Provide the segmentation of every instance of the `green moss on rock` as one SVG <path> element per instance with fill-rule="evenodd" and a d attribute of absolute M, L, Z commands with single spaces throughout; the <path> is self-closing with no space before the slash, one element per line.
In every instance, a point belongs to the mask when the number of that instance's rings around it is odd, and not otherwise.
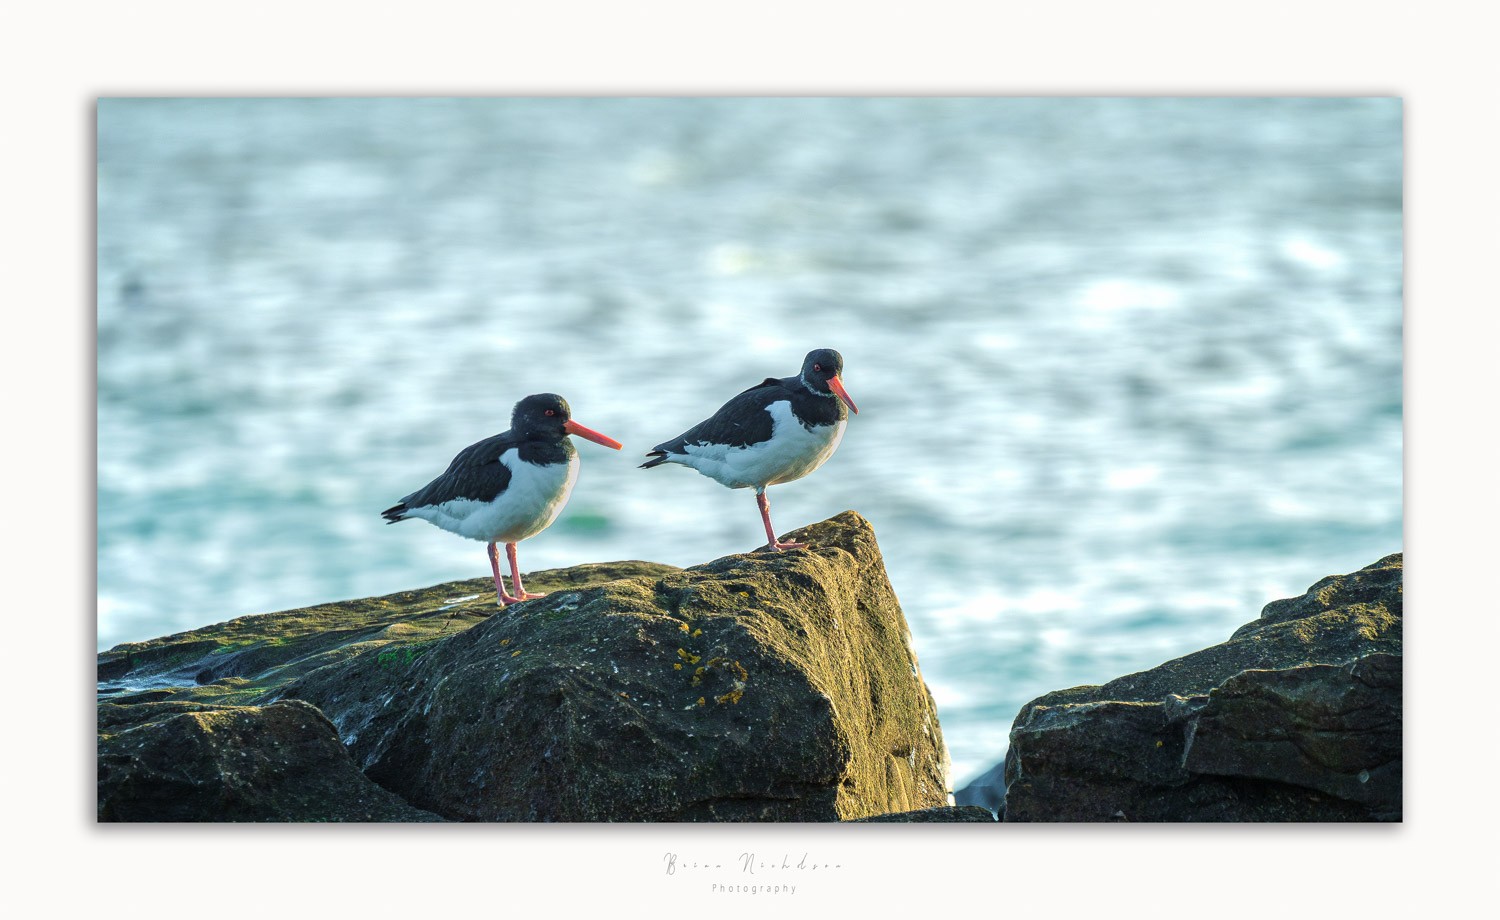
<path fill-rule="evenodd" d="M 496 612 L 489 579 L 236 620 L 184 634 L 118 647 L 100 655 L 101 742 L 127 724 L 196 707 L 198 719 L 222 706 L 265 707 L 295 699 L 326 716 L 358 772 L 417 809 L 454 820 L 588 821 L 839 820 L 946 805 L 947 757 L 931 696 L 922 682 L 902 611 L 886 577 L 872 528 L 859 514 L 848 512 L 797 533 L 810 550 L 738 554 L 686 570 L 635 561 L 528 574 L 526 582 L 550 595 Z"/>

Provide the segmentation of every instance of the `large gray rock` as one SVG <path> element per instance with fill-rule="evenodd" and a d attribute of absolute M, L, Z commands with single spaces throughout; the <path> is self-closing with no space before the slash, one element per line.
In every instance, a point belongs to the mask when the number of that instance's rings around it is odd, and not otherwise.
<path fill-rule="evenodd" d="M 1008 821 L 1387 821 L 1401 818 L 1402 614 L 1401 555 L 1396 553 L 1352 574 L 1325 578 L 1300 597 L 1268 603 L 1259 619 L 1237 630 L 1228 642 L 1101 685 L 1049 693 L 1024 707 L 1014 723 L 1005 764 L 1004 818 Z"/>
<path fill-rule="evenodd" d="M 844 820 L 946 805 L 947 757 L 935 710 L 910 647 L 908 630 L 868 521 L 848 512 L 797 533 L 812 549 L 730 556 L 689 570 L 626 562 L 527 575 L 527 584 L 552 594 L 496 613 L 487 579 L 394 596 L 257 617 L 114 650 L 99 656 L 106 705 L 124 709 L 163 704 L 256 707 L 293 700 L 328 717 L 360 773 L 410 806 L 451 820 L 548 821 Z"/>

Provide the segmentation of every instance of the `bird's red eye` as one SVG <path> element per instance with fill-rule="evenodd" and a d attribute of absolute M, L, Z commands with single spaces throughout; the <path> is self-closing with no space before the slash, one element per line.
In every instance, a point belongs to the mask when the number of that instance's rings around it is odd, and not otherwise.
<path fill-rule="evenodd" d="M 820 364 L 815 364 L 814 366 L 814 370 L 820 372 L 822 371 L 822 368 Z"/>
<path fill-rule="evenodd" d="M 550 417 L 556 414 L 555 410 L 551 409 L 545 410 L 545 415 Z"/>

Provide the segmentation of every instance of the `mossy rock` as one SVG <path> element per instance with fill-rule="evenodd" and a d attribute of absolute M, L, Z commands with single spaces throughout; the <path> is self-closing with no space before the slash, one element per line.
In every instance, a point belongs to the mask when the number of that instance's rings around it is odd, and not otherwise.
<path fill-rule="evenodd" d="M 527 574 L 527 585 L 550 596 L 496 611 L 488 578 L 412 592 L 237 620 L 100 654 L 101 736 L 130 717 L 104 708 L 266 706 L 290 699 L 313 705 L 328 718 L 361 774 L 417 809 L 454 820 L 559 821 L 845 820 L 946 805 L 947 756 L 932 699 L 922 680 L 900 605 L 890 587 L 872 528 L 860 515 L 848 512 L 794 534 L 811 549 L 735 555 L 685 570 L 648 563 L 616 563 Z"/>

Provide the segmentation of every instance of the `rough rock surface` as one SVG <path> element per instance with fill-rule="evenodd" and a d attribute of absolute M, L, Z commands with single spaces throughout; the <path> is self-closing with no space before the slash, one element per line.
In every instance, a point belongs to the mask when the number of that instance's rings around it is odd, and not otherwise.
<path fill-rule="evenodd" d="M 173 820 L 142 808 L 106 811 L 105 754 L 112 756 L 108 792 L 148 771 L 150 765 L 106 736 L 109 721 L 150 706 L 234 707 L 239 719 L 263 720 L 281 704 L 328 717 L 356 769 L 351 787 L 330 800 L 363 792 L 356 779 L 377 784 L 411 808 L 453 820 L 606 821 L 776 820 L 833 821 L 946 805 L 947 758 L 935 710 L 909 644 L 907 627 L 868 522 L 849 511 L 796 534 L 811 550 L 735 555 L 685 570 L 641 562 L 590 566 L 527 575 L 527 585 L 551 595 L 497 612 L 488 578 L 426 590 L 238 620 L 150 642 L 124 645 L 100 655 L 100 815 L 127 820 Z M 284 811 L 244 809 L 236 817 L 286 821 Z M 150 735 L 168 731 L 170 719 L 141 724 Z"/>
<path fill-rule="evenodd" d="M 948 806 L 930 808 L 858 819 L 858 823 L 996 823 L 996 818 L 989 809 L 974 805 Z"/>
<path fill-rule="evenodd" d="M 161 702 L 129 706 L 101 705 L 98 762 L 98 820 L 103 821 L 438 821 L 439 817 L 412 807 L 361 775 L 327 719 L 311 705 L 290 700 L 261 708 Z"/>
<path fill-rule="evenodd" d="M 1304 596 L 1268 603 L 1259 619 L 1238 629 L 1227 642 L 1100 686 L 1085 686 L 1048 694 L 1024 706 L 1014 723 L 1005 766 L 1004 821 L 1387 821 L 1401 820 L 1402 690 L 1402 556 L 1397 553 L 1356 572 L 1319 580 Z"/>

